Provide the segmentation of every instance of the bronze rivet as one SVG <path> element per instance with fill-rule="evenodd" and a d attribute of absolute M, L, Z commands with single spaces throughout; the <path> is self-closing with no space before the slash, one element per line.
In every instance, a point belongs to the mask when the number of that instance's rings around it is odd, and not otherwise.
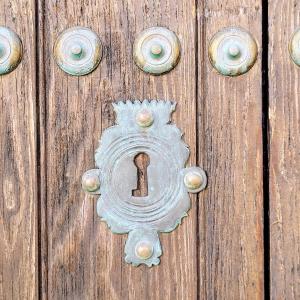
<path fill-rule="evenodd" d="M 137 113 L 136 118 L 137 124 L 141 127 L 148 127 L 152 125 L 153 121 L 154 121 L 152 112 L 150 110 L 146 109 L 142 109 Z"/>
<path fill-rule="evenodd" d="M 201 168 L 197 167 L 190 167 L 192 168 L 187 168 L 185 171 L 184 179 L 184 183 L 188 191 L 192 193 L 195 193 L 199 192 L 205 188 L 207 184 L 207 178 L 205 173 Z"/>
<path fill-rule="evenodd" d="M 161 46 L 162 45 L 157 44 L 153 44 L 151 47 L 151 52 L 154 56 L 158 56 L 162 54 L 163 50 Z"/>
<path fill-rule="evenodd" d="M 100 188 L 100 179 L 96 172 L 93 170 L 91 170 L 87 172 L 82 176 L 82 187 L 84 191 L 91 193 L 93 193 L 99 190 Z"/>
<path fill-rule="evenodd" d="M 189 172 L 191 173 L 186 174 L 184 179 L 185 183 L 186 186 L 190 189 L 198 189 L 201 185 L 203 181 L 201 175 L 198 175 L 200 174 L 193 172 Z"/>
<path fill-rule="evenodd" d="M 145 260 L 151 257 L 153 253 L 153 247 L 149 242 L 145 241 L 141 241 L 136 245 L 135 252 L 137 257 L 141 259 Z"/>

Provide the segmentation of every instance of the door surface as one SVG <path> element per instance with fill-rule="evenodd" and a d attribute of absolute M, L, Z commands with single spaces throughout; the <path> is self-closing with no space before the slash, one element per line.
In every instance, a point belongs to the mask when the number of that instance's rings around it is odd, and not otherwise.
<path fill-rule="evenodd" d="M 300 124 L 299 97 L 300 69 L 289 58 L 288 44 L 293 32 L 300 26 L 299 4 L 294 0 L 279 1 L 239 0 L 123 0 L 0 0 L 0 25 L 13 29 L 22 39 L 24 52 L 22 61 L 16 70 L 0 77 L 0 144 L 1 148 L 0 175 L 2 186 L 0 190 L 0 299 L 236 299 L 300 299 L 300 150 Z M 115 119 L 112 104 L 115 100 L 146 99 L 176 100 L 177 108 L 171 119 L 184 133 L 184 141 L 189 145 L 191 154 L 187 165 L 200 165 L 208 174 L 208 186 L 201 194 L 191 196 L 192 205 L 188 215 L 174 232 L 161 235 L 163 254 L 160 265 L 150 268 L 144 266 L 134 267 L 125 263 L 123 255 L 126 235 L 114 235 L 96 213 L 96 197 L 86 195 L 81 188 L 81 176 L 85 171 L 94 167 L 94 154 L 103 130 L 114 124 Z M 89 75 L 79 77 L 67 75 L 57 65 L 53 57 L 53 45 L 59 33 L 72 26 L 87 26 L 98 34 L 103 46 L 103 58 L 97 69 Z M 252 34 L 258 45 L 258 58 L 252 69 L 244 75 L 233 77 L 222 76 L 212 66 L 208 57 L 209 41 L 216 32 L 227 26 L 243 27 Z M 181 59 L 173 71 L 160 76 L 152 76 L 141 71 L 134 63 L 132 55 L 134 39 L 142 30 L 154 26 L 165 26 L 177 34 L 181 44 Z"/>

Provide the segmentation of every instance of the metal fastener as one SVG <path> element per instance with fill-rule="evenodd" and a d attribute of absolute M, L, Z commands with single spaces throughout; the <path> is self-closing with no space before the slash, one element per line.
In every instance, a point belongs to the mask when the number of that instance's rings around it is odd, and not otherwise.
<path fill-rule="evenodd" d="M 12 30 L 6 27 L 1 27 L 0 25 L 0 75 L 6 74 L 11 72 L 12 71 L 18 66 L 21 61 L 22 57 L 22 43 L 18 35 Z"/>
<path fill-rule="evenodd" d="M 214 35 L 210 42 L 209 49 L 209 57 L 212 64 L 215 69 L 220 73 L 227 76 L 237 76 L 245 73 L 249 71 L 254 64 L 257 58 L 257 44 L 251 34 L 245 30 L 241 28 L 233 27 L 229 27 L 223 29 Z"/>
<path fill-rule="evenodd" d="M 100 188 L 100 183 L 99 170 L 95 169 L 90 169 L 92 170 L 88 170 L 82 177 L 82 186 L 83 190 L 89 193 L 96 194 L 98 194 L 98 192 Z"/>
<path fill-rule="evenodd" d="M 135 41 L 134 46 L 133 54 L 135 62 L 139 68 L 148 73 L 155 75 L 159 75 L 168 72 L 176 66 L 179 60 L 180 56 L 180 43 L 178 38 L 175 33 L 166 28 L 162 27 L 153 27 L 145 30 L 139 34 Z"/>
<path fill-rule="evenodd" d="M 292 59 L 296 65 L 300 66 L 300 28 L 298 28 L 293 34 L 289 44 L 289 49 L 290 55 Z"/>
<path fill-rule="evenodd" d="M 192 167 L 184 170 L 184 183 L 188 191 L 192 193 L 197 193 L 201 191 L 206 187 L 207 183 L 207 177 L 205 173 L 201 168 L 197 167 Z"/>
<path fill-rule="evenodd" d="M 62 70 L 71 75 L 79 76 L 88 74 L 96 68 L 100 62 L 102 57 L 102 47 L 101 42 L 97 34 L 88 28 L 82 27 L 73 27 L 62 32 L 57 39 L 54 46 L 54 56 L 58 65 Z"/>
<path fill-rule="evenodd" d="M 153 121 L 154 121 L 152 112 L 150 110 L 146 109 L 142 109 L 137 113 L 136 118 L 137 124 L 141 127 L 148 127 L 152 125 Z"/>
<path fill-rule="evenodd" d="M 135 250 L 135 253 L 137 257 L 144 260 L 150 258 L 152 256 L 153 252 L 153 247 L 150 242 L 144 241 L 139 241 L 141 242 L 137 243 Z"/>

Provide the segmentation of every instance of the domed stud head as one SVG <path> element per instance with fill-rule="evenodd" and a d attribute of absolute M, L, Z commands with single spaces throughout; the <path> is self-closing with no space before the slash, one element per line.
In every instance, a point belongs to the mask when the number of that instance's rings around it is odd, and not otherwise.
<path fill-rule="evenodd" d="M 197 189 L 201 186 L 203 182 L 203 178 L 202 177 L 199 173 L 194 172 L 190 172 L 186 174 L 184 180 L 186 187 L 193 190 Z"/>
<path fill-rule="evenodd" d="M 298 66 L 300 66 L 300 28 L 298 28 L 293 34 L 289 44 L 289 50 L 290 56 L 294 63 Z"/>
<path fill-rule="evenodd" d="M 75 42 L 75 44 L 74 42 L 71 46 L 71 52 L 73 56 L 77 59 L 79 58 L 82 53 L 82 48 L 80 44 Z"/>
<path fill-rule="evenodd" d="M 99 174 L 99 170 L 95 169 L 94 169 L 86 172 L 82 177 L 82 187 L 85 192 L 90 193 L 97 193 L 98 190 L 99 192 L 100 186 L 100 181 Z"/>
<path fill-rule="evenodd" d="M 85 75 L 91 73 L 99 64 L 101 60 L 102 56 L 102 46 L 99 37 L 93 31 L 88 28 L 82 27 L 73 27 L 62 32 L 57 39 L 54 46 L 54 56 L 57 63 L 60 68 L 67 73 L 71 75 L 78 76 Z"/>
<path fill-rule="evenodd" d="M 243 29 L 235 27 L 228 27 L 230 28 L 225 28 L 214 35 L 210 42 L 209 49 L 209 58 L 214 68 L 220 73 L 226 76 L 237 76 L 243 74 L 247 72 L 251 69 L 255 62 L 257 58 L 258 51 L 256 42 L 250 33 Z"/>
<path fill-rule="evenodd" d="M 159 75 L 168 72 L 176 66 L 179 60 L 180 56 L 180 43 L 178 38 L 175 33 L 166 28 L 162 27 L 153 27 L 145 30 L 138 35 L 135 41 L 133 50 L 133 54 L 134 60 L 137 66 L 142 70 L 147 73 L 155 75 Z"/>
<path fill-rule="evenodd" d="M 153 247 L 151 243 L 147 241 L 140 241 L 142 242 L 138 242 L 135 248 L 135 253 L 136 255 L 139 259 L 144 260 L 149 259 L 153 254 Z"/>
<path fill-rule="evenodd" d="M 152 112 L 148 109 L 143 109 L 139 111 L 136 116 L 136 121 L 139 126 L 143 128 L 145 128 L 151 126 L 153 124 L 154 118 Z"/>
<path fill-rule="evenodd" d="M 3 75 L 9 73 L 15 69 L 19 64 L 21 62 L 23 50 L 22 49 L 22 43 L 19 37 L 15 32 L 10 29 L 6 27 L 1 27 L 0 25 L 0 75 Z"/>
<path fill-rule="evenodd" d="M 240 49 L 238 45 L 233 43 L 234 44 L 229 45 L 228 50 L 229 57 L 230 56 L 233 58 L 237 58 L 240 54 L 241 53 Z"/>
<path fill-rule="evenodd" d="M 163 49 L 161 45 L 159 44 L 153 44 L 151 47 L 150 51 L 151 51 L 152 56 L 157 57 L 161 56 L 163 52 Z"/>
<path fill-rule="evenodd" d="M 184 182 L 185 186 L 189 192 L 194 193 L 200 192 L 202 190 L 206 187 L 207 182 L 207 178 L 205 172 L 200 168 L 196 167 L 192 167 L 185 170 L 184 178 Z"/>

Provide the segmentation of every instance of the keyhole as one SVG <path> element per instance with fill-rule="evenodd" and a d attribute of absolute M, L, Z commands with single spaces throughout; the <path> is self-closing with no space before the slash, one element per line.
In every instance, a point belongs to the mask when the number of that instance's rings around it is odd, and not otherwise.
<path fill-rule="evenodd" d="M 145 153 L 140 153 L 136 155 L 134 159 L 134 163 L 137 168 L 137 187 L 136 189 L 132 191 L 132 196 L 139 197 L 144 197 L 148 196 L 148 187 L 147 170 L 150 160 L 149 156 Z"/>

